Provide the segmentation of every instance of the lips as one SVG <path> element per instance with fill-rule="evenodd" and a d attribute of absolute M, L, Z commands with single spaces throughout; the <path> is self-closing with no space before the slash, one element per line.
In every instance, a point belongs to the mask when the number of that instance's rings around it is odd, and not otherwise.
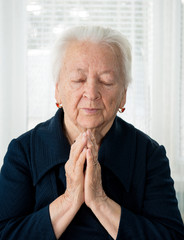
<path fill-rule="evenodd" d="M 93 114 L 97 113 L 100 109 L 96 108 L 82 108 L 85 113 L 89 114 Z"/>

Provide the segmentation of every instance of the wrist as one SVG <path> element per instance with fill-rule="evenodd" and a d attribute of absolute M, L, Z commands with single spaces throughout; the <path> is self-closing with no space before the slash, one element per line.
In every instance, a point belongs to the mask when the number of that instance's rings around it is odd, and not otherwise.
<path fill-rule="evenodd" d="M 91 203 L 90 206 L 90 207 L 93 212 L 102 211 L 104 210 L 102 209 L 105 209 L 108 204 L 109 199 L 105 193 L 104 192 L 103 196 L 96 198 L 96 200 Z"/>
<path fill-rule="evenodd" d="M 72 198 L 70 193 L 69 193 L 67 189 L 64 194 L 60 197 L 62 197 L 61 200 L 62 203 L 65 207 L 66 208 L 72 211 L 78 211 L 81 206 L 83 202 L 78 198 L 77 199 L 75 195 L 75 198 Z"/>
<path fill-rule="evenodd" d="M 65 230 L 72 220 L 76 214 L 79 208 L 76 207 L 75 204 L 70 201 L 70 197 L 69 199 L 67 195 L 64 194 L 60 196 L 49 205 L 50 218 L 52 223 L 53 228 L 56 238 L 59 239 L 59 238 Z"/>
<path fill-rule="evenodd" d="M 114 240 L 115 239 L 116 239 L 118 232 L 121 214 L 121 206 L 107 196 L 106 198 L 97 202 L 93 204 L 91 210 L 92 210 L 94 214 L 105 228 Z"/>

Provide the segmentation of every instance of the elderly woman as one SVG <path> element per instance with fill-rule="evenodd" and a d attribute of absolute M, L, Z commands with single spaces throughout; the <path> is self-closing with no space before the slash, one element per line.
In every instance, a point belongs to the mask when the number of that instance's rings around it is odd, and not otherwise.
<path fill-rule="evenodd" d="M 131 78 L 131 56 L 129 43 L 120 33 L 114 30 L 100 27 L 74 27 L 64 32 L 56 44 L 54 65 L 55 87 L 55 97 L 59 108 L 54 117 L 47 121 L 38 125 L 32 130 L 13 140 L 10 144 L 5 158 L 0 177 L 0 239 L 13 240 L 37 239 L 42 240 L 62 239 L 71 240 L 77 239 L 82 240 L 98 239 L 102 240 L 113 239 L 180 240 L 184 239 L 184 228 L 178 208 L 170 172 L 169 165 L 164 148 L 140 131 L 116 116 L 118 110 L 123 113 L 126 100 L 126 91 Z"/>

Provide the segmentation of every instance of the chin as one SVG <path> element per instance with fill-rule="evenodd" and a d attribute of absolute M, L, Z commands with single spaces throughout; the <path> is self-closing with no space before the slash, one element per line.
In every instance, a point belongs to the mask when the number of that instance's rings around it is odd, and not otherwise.
<path fill-rule="evenodd" d="M 103 123 L 98 121 L 93 121 L 87 120 L 89 121 L 81 121 L 77 124 L 79 124 L 81 128 L 86 129 L 92 129 L 100 127 Z"/>

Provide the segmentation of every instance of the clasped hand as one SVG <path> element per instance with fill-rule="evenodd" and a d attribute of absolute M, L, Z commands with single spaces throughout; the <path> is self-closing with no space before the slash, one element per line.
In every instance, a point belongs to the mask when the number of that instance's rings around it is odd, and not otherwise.
<path fill-rule="evenodd" d="M 102 186 L 101 173 L 101 167 L 98 161 L 98 147 L 95 138 L 89 129 L 85 132 L 80 134 L 74 143 L 71 148 L 69 159 L 65 165 L 66 178 L 67 186 L 65 193 L 65 199 L 66 199 L 74 204 L 79 208 L 84 202 L 91 209 L 95 204 L 99 204 L 107 198 Z"/>

